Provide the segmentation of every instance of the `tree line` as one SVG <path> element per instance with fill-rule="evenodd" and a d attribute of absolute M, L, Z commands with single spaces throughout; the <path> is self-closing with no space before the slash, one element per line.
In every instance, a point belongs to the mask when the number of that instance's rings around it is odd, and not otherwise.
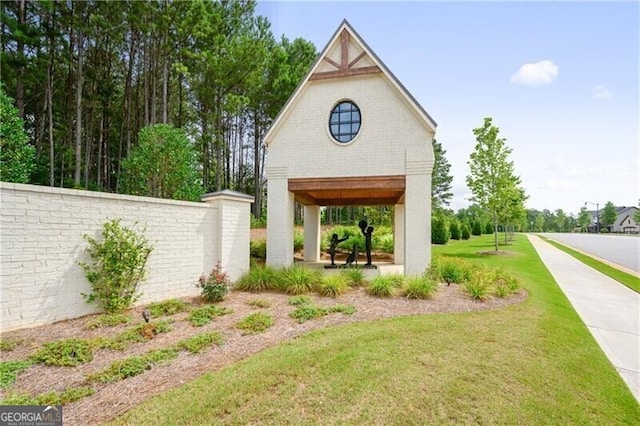
<path fill-rule="evenodd" d="M 29 177 L 29 183 L 124 193 L 123 164 L 138 143 L 142 128 L 162 124 L 181 129 L 191 146 L 197 151 L 196 166 L 202 192 L 232 189 L 255 195 L 254 214 L 259 217 L 262 212 L 265 184 L 263 135 L 316 57 L 316 47 L 302 38 L 292 40 L 275 37 L 266 18 L 255 14 L 256 1 L 224 1 L 200 0 L 187 2 L 163 0 L 129 1 L 34 1 L 19 0 L 1 2 L 1 53 L 3 90 L 14 100 L 18 117 L 23 120 L 29 144 L 34 150 L 34 166 Z"/>

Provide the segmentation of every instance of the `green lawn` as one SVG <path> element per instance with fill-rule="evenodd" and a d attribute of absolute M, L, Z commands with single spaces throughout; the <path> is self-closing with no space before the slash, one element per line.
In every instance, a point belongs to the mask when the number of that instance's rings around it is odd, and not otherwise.
<path fill-rule="evenodd" d="M 116 424 L 200 424 L 204 423 L 385 424 L 483 423 L 490 424 L 640 424 L 640 407 L 555 283 L 524 235 L 518 235 L 515 243 L 505 248 L 514 254 L 507 256 L 480 256 L 477 252 L 491 250 L 492 236 L 475 237 L 469 241 L 454 241 L 444 247 L 434 247 L 434 253 L 505 267 L 520 276 L 530 296 L 526 302 L 505 309 L 473 313 L 425 315 L 354 324 L 317 331 L 267 350 L 147 401 L 117 420 Z"/>
<path fill-rule="evenodd" d="M 539 235 L 542 239 L 563 251 L 569 254 L 578 260 L 628 287 L 638 293 L 640 293 L 640 278 L 632 275 L 598 260 L 590 256 L 577 251 L 554 240 L 548 238 L 542 235 Z"/>

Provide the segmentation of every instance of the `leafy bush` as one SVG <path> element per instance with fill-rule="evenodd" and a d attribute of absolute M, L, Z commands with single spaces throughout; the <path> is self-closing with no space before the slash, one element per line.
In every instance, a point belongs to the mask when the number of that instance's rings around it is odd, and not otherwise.
<path fill-rule="evenodd" d="M 203 326 L 207 324 L 212 321 L 215 317 L 229 314 L 233 312 L 233 310 L 226 308 L 220 308 L 212 305 L 192 310 L 187 320 L 194 326 Z"/>
<path fill-rule="evenodd" d="M 516 291 L 519 287 L 519 279 L 514 275 L 508 271 L 502 268 L 500 269 L 493 270 L 492 282 L 495 290 L 495 294 L 499 297 L 503 298 Z"/>
<path fill-rule="evenodd" d="M 3 389 L 7 387 L 15 381 L 18 373 L 28 368 L 35 362 L 31 360 L 24 361 L 22 360 L 15 360 L 11 361 L 0 361 L 0 389 Z"/>
<path fill-rule="evenodd" d="M 93 262 L 89 264 L 84 262 L 79 262 L 92 288 L 90 295 L 82 294 L 86 298 L 88 303 L 98 302 L 107 313 L 118 313 L 130 307 L 140 296 L 137 291 L 139 283 L 145 279 L 147 273 L 145 266 L 152 247 L 143 235 L 132 229 L 120 225 L 120 218 L 107 222 L 103 225 L 102 238 L 101 242 L 85 234 L 84 238 L 89 242 L 88 252 Z"/>
<path fill-rule="evenodd" d="M 365 284 L 364 273 L 361 269 L 353 268 L 344 269 L 340 270 L 340 274 L 344 276 L 347 280 L 348 284 L 352 287 L 357 287 L 361 286 Z"/>
<path fill-rule="evenodd" d="M 279 287 L 279 280 L 280 278 L 278 272 L 272 267 L 265 265 L 253 265 L 249 271 L 242 275 L 238 281 L 236 282 L 235 289 L 243 291 L 258 292 L 275 289 Z"/>
<path fill-rule="evenodd" d="M 344 275 L 340 274 L 332 274 L 330 275 L 326 275 L 322 278 L 321 282 L 318 287 L 318 293 L 323 296 L 334 297 L 346 293 L 350 289 L 348 280 Z"/>
<path fill-rule="evenodd" d="M 441 215 L 432 217 L 431 242 L 434 244 L 446 244 L 449 240 L 450 237 L 449 226 L 445 217 Z"/>
<path fill-rule="evenodd" d="M 340 250 L 347 252 L 351 252 L 354 244 L 357 244 L 359 252 L 364 252 L 366 248 L 365 245 L 365 238 L 360 229 L 356 226 L 348 226 L 338 225 L 329 230 L 325 231 L 323 235 L 323 247 L 329 247 L 332 234 L 335 233 L 341 238 L 348 238 L 336 246 Z"/>
<path fill-rule="evenodd" d="M 319 271 L 306 268 L 295 264 L 290 267 L 286 268 L 282 271 L 282 275 L 280 285 L 281 290 L 289 294 L 295 295 L 307 293 L 314 291 L 317 287 L 321 280 L 321 274 Z"/>
<path fill-rule="evenodd" d="M 329 313 L 342 313 L 346 315 L 350 315 L 354 314 L 357 310 L 355 307 L 350 305 L 337 304 L 332 306 L 327 309 Z"/>
<path fill-rule="evenodd" d="M 319 307 L 305 304 L 301 305 L 296 309 L 290 313 L 291 317 L 298 320 L 299 323 L 302 323 L 312 319 L 318 318 L 324 316 L 328 314 L 327 308 Z"/>
<path fill-rule="evenodd" d="M 389 275 L 381 275 L 377 276 L 371 281 L 366 289 L 367 293 L 373 296 L 380 297 L 392 297 L 395 295 L 398 284 L 398 278 L 391 274 Z"/>
<path fill-rule="evenodd" d="M 257 312 L 247 316 L 243 319 L 236 323 L 235 327 L 241 330 L 243 335 L 250 334 L 254 334 L 261 333 L 265 331 L 269 328 L 274 325 L 275 322 L 273 318 L 270 314 L 262 312 Z"/>
<path fill-rule="evenodd" d="M 188 306 L 183 300 L 174 298 L 159 302 L 150 303 L 147 307 L 150 313 L 152 318 L 156 318 L 162 316 L 168 316 L 173 315 L 177 313 L 186 311 L 188 310 Z"/>
<path fill-rule="evenodd" d="M 394 238 L 393 234 L 384 234 L 377 239 L 377 244 L 372 244 L 375 248 L 385 253 L 394 253 Z"/>
<path fill-rule="evenodd" d="M 414 276 L 408 277 L 405 281 L 405 288 L 403 293 L 406 298 L 411 299 L 430 299 L 437 288 L 437 283 L 426 275 L 424 276 Z"/>
<path fill-rule="evenodd" d="M 0 84 L 0 181 L 20 183 L 28 183 L 35 164 L 35 148 L 29 144 L 29 138 L 25 130 L 24 121 L 20 116 L 17 109 L 13 104 L 13 99 L 6 94 L 4 86 Z"/>
<path fill-rule="evenodd" d="M 43 347 L 33 354 L 30 359 L 36 362 L 42 363 L 48 366 L 76 366 L 85 363 L 90 362 L 93 358 L 92 348 L 90 344 L 87 340 L 74 338 L 70 338 L 43 344 Z"/>
<path fill-rule="evenodd" d="M 461 236 L 462 240 L 469 240 L 471 236 L 471 230 L 469 226 L 466 222 L 463 222 L 461 225 Z"/>
<path fill-rule="evenodd" d="M 208 276 L 202 275 L 195 286 L 201 289 L 202 296 L 206 301 L 211 303 L 221 301 L 229 291 L 230 287 L 230 282 L 227 273 L 223 271 L 219 261 Z"/>
<path fill-rule="evenodd" d="M 90 345 L 94 348 L 98 348 L 114 350 L 123 350 L 133 343 L 143 342 L 151 338 L 157 334 L 168 333 L 172 328 L 169 319 L 148 324 L 142 323 L 129 328 L 123 332 L 113 337 L 99 337 L 91 340 Z"/>
<path fill-rule="evenodd" d="M 469 273 L 470 266 L 463 261 L 453 258 L 444 258 L 439 260 L 438 267 L 439 274 L 442 280 L 449 285 L 452 283 L 460 283 L 464 282 Z"/>
<path fill-rule="evenodd" d="M 85 327 L 89 329 L 94 329 L 106 327 L 114 327 L 119 325 L 131 323 L 132 319 L 129 315 L 119 314 L 103 314 L 94 317 L 90 319 L 86 322 Z"/>
<path fill-rule="evenodd" d="M 449 227 L 450 232 L 451 236 L 451 239 L 456 240 L 460 240 L 461 238 L 461 227 L 460 223 L 456 220 L 455 219 L 450 222 Z"/>
<path fill-rule="evenodd" d="M 87 381 L 92 382 L 111 382 L 120 380 L 138 375 L 158 364 L 174 359 L 178 356 L 178 352 L 174 349 L 160 349 L 150 351 L 140 356 L 136 356 L 112 362 L 108 367 L 95 373 L 90 374 L 86 376 Z"/>
<path fill-rule="evenodd" d="M 262 259 L 266 259 L 266 239 L 260 239 L 258 240 L 250 240 L 250 255 L 255 258 Z"/>
<path fill-rule="evenodd" d="M 185 350 L 191 353 L 198 353 L 207 347 L 213 344 L 220 345 L 223 343 L 223 337 L 221 333 L 216 331 L 217 332 L 207 332 L 192 336 L 188 338 L 182 340 L 178 342 L 175 346 L 175 350 Z"/>
<path fill-rule="evenodd" d="M 482 223 L 478 220 L 475 220 L 474 222 L 473 220 L 471 232 L 473 236 L 478 236 L 482 235 L 483 229 Z"/>

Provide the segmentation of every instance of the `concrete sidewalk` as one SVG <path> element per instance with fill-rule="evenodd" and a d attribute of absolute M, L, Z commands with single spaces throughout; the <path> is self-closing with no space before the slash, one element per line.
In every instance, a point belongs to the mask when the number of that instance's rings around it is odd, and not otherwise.
<path fill-rule="evenodd" d="M 640 402 L 640 294 L 584 264 L 534 235 L 527 235 L 542 260 L 599 345 L 631 390 L 636 399 Z"/>

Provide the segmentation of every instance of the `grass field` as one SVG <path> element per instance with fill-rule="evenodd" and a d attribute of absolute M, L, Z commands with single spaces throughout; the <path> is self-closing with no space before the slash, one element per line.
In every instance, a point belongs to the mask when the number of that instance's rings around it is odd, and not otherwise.
<path fill-rule="evenodd" d="M 628 287 L 638 293 L 640 293 L 640 278 L 634 276 L 621 270 L 600 261 L 590 256 L 575 250 L 556 241 L 545 237 L 543 235 L 539 235 L 542 239 L 563 251 L 569 254 L 578 260 Z"/>
<path fill-rule="evenodd" d="M 454 241 L 443 247 L 434 247 L 434 253 L 504 267 L 518 275 L 530 296 L 526 302 L 500 310 L 459 314 L 441 314 L 405 317 L 324 329 L 274 347 L 219 371 L 208 374 L 177 389 L 153 398 L 116 420 L 115 424 L 201 424 L 205 423 L 338 424 L 422 424 L 445 423 L 534 424 L 640 424 L 640 407 L 555 283 L 524 235 L 517 235 L 515 243 L 503 248 L 513 254 L 500 256 L 484 256 L 476 253 L 491 250 L 492 236 L 475 237 L 469 241 Z"/>

